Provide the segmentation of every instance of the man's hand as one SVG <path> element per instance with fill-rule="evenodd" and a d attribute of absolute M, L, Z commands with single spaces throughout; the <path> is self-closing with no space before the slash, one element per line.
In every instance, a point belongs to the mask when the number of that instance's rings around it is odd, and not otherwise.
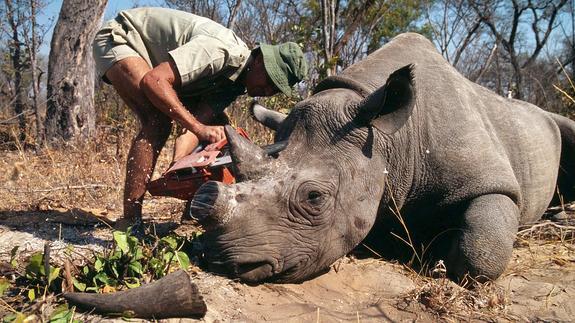
<path fill-rule="evenodd" d="M 226 138 L 223 126 L 201 126 L 195 133 L 199 140 L 201 141 L 205 141 L 211 143 L 216 143 Z"/>

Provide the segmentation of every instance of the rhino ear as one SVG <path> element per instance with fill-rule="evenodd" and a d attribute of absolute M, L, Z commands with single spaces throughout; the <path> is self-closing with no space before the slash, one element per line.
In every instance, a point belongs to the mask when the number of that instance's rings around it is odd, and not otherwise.
<path fill-rule="evenodd" d="M 413 75 L 414 65 L 408 65 L 397 70 L 390 75 L 385 85 L 373 93 L 361 102 L 356 116 L 355 121 L 366 126 L 370 125 L 387 134 L 392 134 L 403 126 L 410 116 L 413 110 L 415 103 L 415 89 Z"/>

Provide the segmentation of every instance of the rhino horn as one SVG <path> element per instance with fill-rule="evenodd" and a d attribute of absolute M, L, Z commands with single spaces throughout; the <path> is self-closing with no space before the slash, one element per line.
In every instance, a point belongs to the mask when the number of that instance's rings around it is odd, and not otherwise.
<path fill-rule="evenodd" d="M 127 314 L 137 318 L 159 319 L 177 317 L 201 318 L 206 314 L 207 307 L 198 291 L 197 286 L 191 283 L 189 275 L 184 270 L 179 270 L 164 277 L 159 280 L 137 288 L 110 294 L 76 293 L 64 293 L 63 295 L 70 303 L 88 311 L 94 311 L 101 314 L 110 314 L 115 315 Z"/>
<path fill-rule="evenodd" d="M 275 131 L 277 131 L 285 119 L 286 119 L 287 115 L 279 112 L 268 109 L 261 105 L 256 101 L 254 100 L 251 105 L 250 109 L 252 114 L 256 120 L 265 126 Z"/>
<path fill-rule="evenodd" d="M 397 70 L 390 75 L 385 85 L 374 92 L 354 108 L 357 111 L 351 111 L 351 115 L 354 116 L 354 120 L 360 124 L 366 126 L 370 125 L 387 134 L 392 134 L 405 124 L 412 112 L 415 105 L 415 90 L 413 73 L 414 65 L 407 65 Z"/>
<path fill-rule="evenodd" d="M 230 151 L 234 166 L 235 176 L 238 181 L 242 181 L 257 178 L 264 174 L 267 168 L 265 166 L 269 158 L 264 150 L 238 134 L 231 126 L 226 125 L 224 129 L 228 141 L 230 145 Z"/>

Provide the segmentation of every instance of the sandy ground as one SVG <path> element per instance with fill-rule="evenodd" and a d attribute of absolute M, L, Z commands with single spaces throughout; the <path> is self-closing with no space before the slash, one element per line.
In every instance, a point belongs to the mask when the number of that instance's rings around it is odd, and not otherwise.
<path fill-rule="evenodd" d="M 197 284 L 208 306 L 208 312 L 203 321 L 210 322 L 222 321 L 331 322 L 433 321 L 440 319 L 447 321 L 572 321 L 575 316 L 575 245 L 573 240 L 561 240 L 561 229 L 546 225 L 538 228 L 555 228 L 559 238 L 550 238 L 547 229 L 524 233 L 516 244 L 512 260 L 503 276 L 495 282 L 470 290 L 462 288 L 447 280 L 424 277 L 403 266 L 372 257 L 359 259 L 353 256 L 346 257 L 335 263 L 328 273 L 301 284 L 265 284 L 250 286 L 194 268 L 190 271 L 193 282 Z M 56 260 L 72 250 L 74 257 L 80 260 L 85 259 L 94 251 L 101 250 L 111 243 L 111 229 L 94 218 L 94 210 L 53 210 L 26 212 L 0 211 L 0 262 L 8 261 L 12 247 L 20 246 L 20 257 L 42 250 L 45 241 L 52 241 L 52 257 Z M 171 230 L 174 226 L 159 223 L 156 230 Z M 107 320 L 97 316 L 83 316 L 85 320 L 94 321 Z M 179 213 L 179 208 L 171 208 L 167 213 Z M 186 232 L 186 227 L 178 227 L 176 232 Z M 182 320 L 173 319 L 169 322 L 177 322 Z"/>

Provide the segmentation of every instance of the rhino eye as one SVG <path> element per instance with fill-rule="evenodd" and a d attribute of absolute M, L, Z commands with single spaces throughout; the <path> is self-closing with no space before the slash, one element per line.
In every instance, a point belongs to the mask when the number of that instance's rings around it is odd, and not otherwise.
<path fill-rule="evenodd" d="M 316 205 L 321 205 L 324 199 L 324 197 L 322 193 L 318 191 L 310 191 L 308 194 L 307 201 L 312 204 L 318 206 Z"/>
<path fill-rule="evenodd" d="M 330 207 L 333 202 L 332 193 L 334 190 L 334 185 L 326 181 L 309 180 L 300 184 L 293 192 L 289 202 L 290 214 L 296 216 L 292 219 L 295 221 L 301 221 L 297 218 L 304 218 L 308 223 L 316 225 L 330 218 L 325 216 L 323 216 Z"/>
<path fill-rule="evenodd" d="M 317 215 L 322 212 L 327 203 L 329 199 L 329 194 L 327 190 L 323 190 L 321 186 L 319 187 L 316 185 L 304 185 L 300 194 L 300 201 L 302 208 L 306 210 L 308 214 L 313 215 Z"/>

